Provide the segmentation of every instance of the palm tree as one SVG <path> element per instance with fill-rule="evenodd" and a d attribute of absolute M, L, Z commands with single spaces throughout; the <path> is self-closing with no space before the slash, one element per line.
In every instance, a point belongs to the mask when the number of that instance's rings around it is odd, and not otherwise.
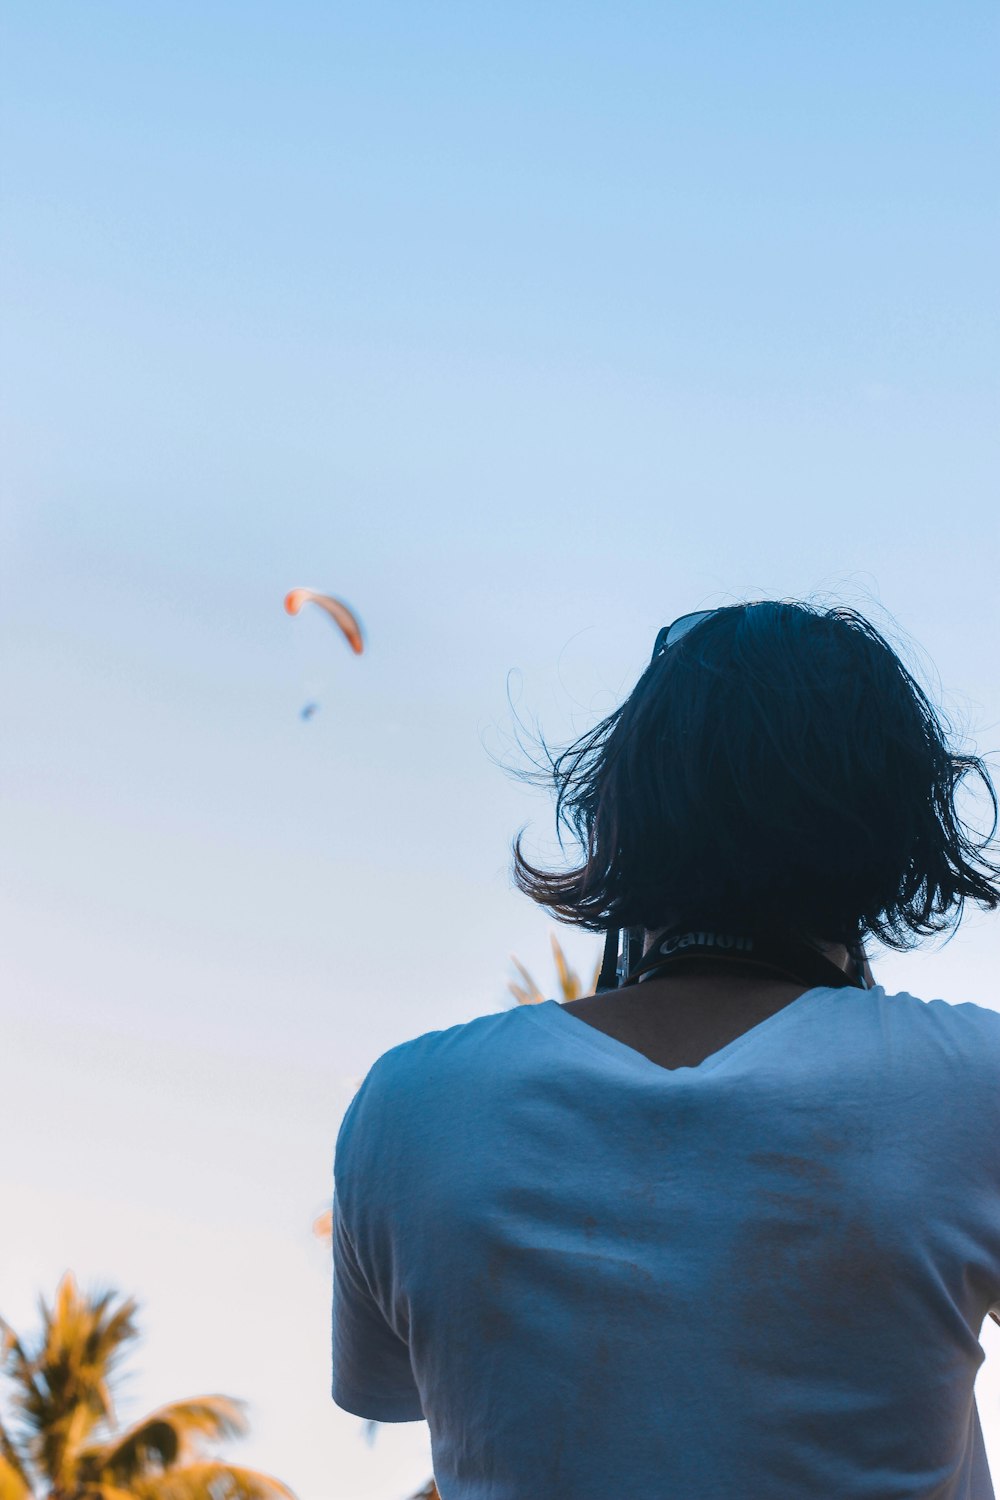
<path fill-rule="evenodd" d="M 556 967 L 557 981 L 563 1001 L 571 1001 L 579 998 L 585 993 L 580 978 L 570 966 L 554 932 L 550 937 Z M 534 980 L 514 954 L 510 957 L 524 982 L 523 987 L 509 980 L 508 988 L 519 1004 L 529 1004 L 540 1003 L 546 998 L 536 985 Z M 590 995 L 595 992 L 601 968 L 600 959 L 594 970 L 590 988 L 585 992 Z"/>
<path fill-rule="evenodd" d="M 12 1386 L 8 1412 L 0 1416 L 0 1500 L 295 1500 L 292 1490 L 272 1476 L 227 1463 L 205 1452 L 206 1445 L 243 1435 L 247 1429 L 243 1403 L 222 1395 L 201 1396 L 164 1405 L 122 1432 L 118 1427 L 111 1391 L 112 1379 L 126 1346 L 137 1337 L 136 1302 L 111 1291 L 82 1296 L 71 1273 L 61 1279 L 51 1306 L 40 1300 L 42 1332 L 31 1348 L 0 1317 L 0 1369 Z"/>

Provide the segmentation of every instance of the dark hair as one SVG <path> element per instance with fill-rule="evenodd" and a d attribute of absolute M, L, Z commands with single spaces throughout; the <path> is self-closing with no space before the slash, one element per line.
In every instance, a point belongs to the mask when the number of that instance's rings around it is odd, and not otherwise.
<path fill-rule="evenodd" d="M 564 872 L 540 870 L 522 854 L 523 829 L 514 842 L 514 878 L 518 888 L 563 921 L 593 931 L 634 925 L 653 930 L 674 923 L 752 924 L 850 944 L 871 933 L 892 949 L 911 948 L 917 939 L 958 925 L 966 897 L 991 910 L 1000 905 L 1000 868 L 982 854 L 997 827 L 997 797 L 980 758 L 951 753 L 939 715 L 881 634 L 856 611 L 841 607 L 823 610 L 798 602 L 763 602 L 725 607 L 697 625 L 653 660 L 624 704 L 555 758 L 548 753 L 544 779 L 556 785 L 556 830 L 570 830 L 585 852 L 583 864 Z M 968 771 L 982 778 L 994 812 L 990 834 L 975 840 L 955 809 L 956 790 Z"/>

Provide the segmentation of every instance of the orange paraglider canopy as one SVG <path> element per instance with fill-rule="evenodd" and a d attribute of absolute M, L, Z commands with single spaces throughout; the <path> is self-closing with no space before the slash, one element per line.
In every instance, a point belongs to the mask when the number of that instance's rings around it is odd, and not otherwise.
<path fill-rule="evenodd" d="M 284 608 L 289 614 L 298 615 L 304 603 L 311 602 L 323 609 L 339 627 L 354 652 L 360 655 L 363 651 L 363 638 L 360 623 L 345 603 L 331 596 L 306 588 L 292 589 L 284 598 Z"/>

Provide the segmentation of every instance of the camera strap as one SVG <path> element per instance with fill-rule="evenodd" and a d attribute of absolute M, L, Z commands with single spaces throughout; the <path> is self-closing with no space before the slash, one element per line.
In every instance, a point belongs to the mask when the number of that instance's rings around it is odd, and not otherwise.
<path fill-rule="evenodd" d="M 619 987 L 631 985 L 648 976 L 707 961 L 728 963 L 743 968 L 753 968 L 814 987 L 866 987 L 862 978 L 847 973 L 810 944 L 787 934 L 771 932 L 737 933 L 706 928 L 679 927 L 661 934 L 652 948 L 635 963 L 621 980 Z"/>

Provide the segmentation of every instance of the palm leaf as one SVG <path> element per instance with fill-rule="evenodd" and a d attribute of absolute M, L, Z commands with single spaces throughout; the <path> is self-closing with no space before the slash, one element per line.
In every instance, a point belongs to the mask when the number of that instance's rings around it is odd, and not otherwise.
<path fill-rule="evenodd" d="M 582 983 L 576 972 L 571 968 L 555 934 L 549 934 L 556 967 L 558 987 L 564 1002 L 579 999 L 583 993 Z M 532 977 L 514 954 L 510 956 L 523 981 L 523 986 L 509 980 L 508 988 L 519 1004 L 538 1004 L 545 998 Z M 595 992 L 601 968 L 601 962 L 597 961 L 588 995 Z"/>
<path fill-rule="evenodd" d="M 188 1438 L 198 1437 L 210 1440 L 222 1440 L 243 1436 L 247 1433 L 246 1402 L 216 1394 L 202 1396 L 166 1404 L 157 1409 L 150 1417 L 171 1422 Z"/>
<path fill-rule="evenodd" d="M 170 1403 L 158 1409 L 109 1442 L 92 1448 L 80 1456 L 81 1466 L 94 1476 L 106 1476 L 123 1485 L 128 1485 L 160 1469 L 167 1469 L 192 1457 L 203 1440 L 215 1441 L 244 1435 L 247 1429 L 244 1404 L 224 1396 L 214 1395 Z"/>
<path fill-rule="evenodd" d="M 18 1371 L 30 1365 L 30 1361 L 13 1327 L 0 1316 L 0 1363 L 14 1378 L 18 1378 Z"/>
<path fill-rule="evenodd" d="M 0 1457 L 0 1500 L 31 1500 L 32 1491 L 19 1462 L 12 1462 L 4 1452 Z"/>
<path fill-rule="evenodd" d="M 13 1408 L 23 1421 L 25 1429 L 25 1444 L 32 1458 L 38 1459 L 43 1456 L 37 1451 L 44 1437 L 46 1425 L 45 1416 L 48 1400 L 46 1391 L 38 1379 L 38 1360 L 31 1356 L 10 1324 L 0 1317 L 0 1370 L 15 1384 L 10 1400 Z M 9 1437 L 5 1434 L 4 1456 L 9 1467 L 20 1466 L 20 1460 Z M 11 1483 L 9 1475 L 5 1482 Z"/>
<path fill-rule="evenodd" d="M 146 1418 L 125 1435 L 110 1442 L 88 1448 L 79 1454 L 78 1467 L 81 1478 L 97 1484 L 105 1478 L 124 1486 L 147 1473 L 170 1466 L 178 1460 L 181 1445 L 177 1428 L 168 1421 Z"/>
<path fill-rule="evenodd" d="M 560 986 L 564 1000 L 574 1000 L 580 997 L 581 985 L 578 975 L 571 969 L 555 934 L 549 934 L 557 971 Z"/>
<path fill-rule="evenodd" d="M 540 1003 L 544 998 L 531 976 L 515 955 L 511 954 L 510 958 L 524 981 L 524 989 L 512 981 L 508 982 L 508 988 L 520 1004 Z"/>
<path fill-rule="evenodd" d="M 274 1477 L 255 1470 L 209 1460 L 188 1464 L 136 1480 L 128 1487 L 133 1500 L 297 1500 L 292 1490 Z"/>
<path fill-rule="evenodd" d="M 35 1363 L 25 1349 L 12 1326 L 0 1316 L 0 1368 L 19 1388 L 14 1397 L 14 1404 L 23 1413 L 29 1400 L 38 1395 L 35 1377 Z"/>
<path fill-rule="evenodd" d="M 5 1464 L 15 1478 L 26 1490 L 30 1491 L 31 1485 L 24 1462 L 13 1439 L 7 1431 L 2 1421 L 0 1421 L 0 1464 Z M 12 1481 L 8 1475 L 0 1489 L 0 1494 L 6 1496 L 9 1491 Z"/>

